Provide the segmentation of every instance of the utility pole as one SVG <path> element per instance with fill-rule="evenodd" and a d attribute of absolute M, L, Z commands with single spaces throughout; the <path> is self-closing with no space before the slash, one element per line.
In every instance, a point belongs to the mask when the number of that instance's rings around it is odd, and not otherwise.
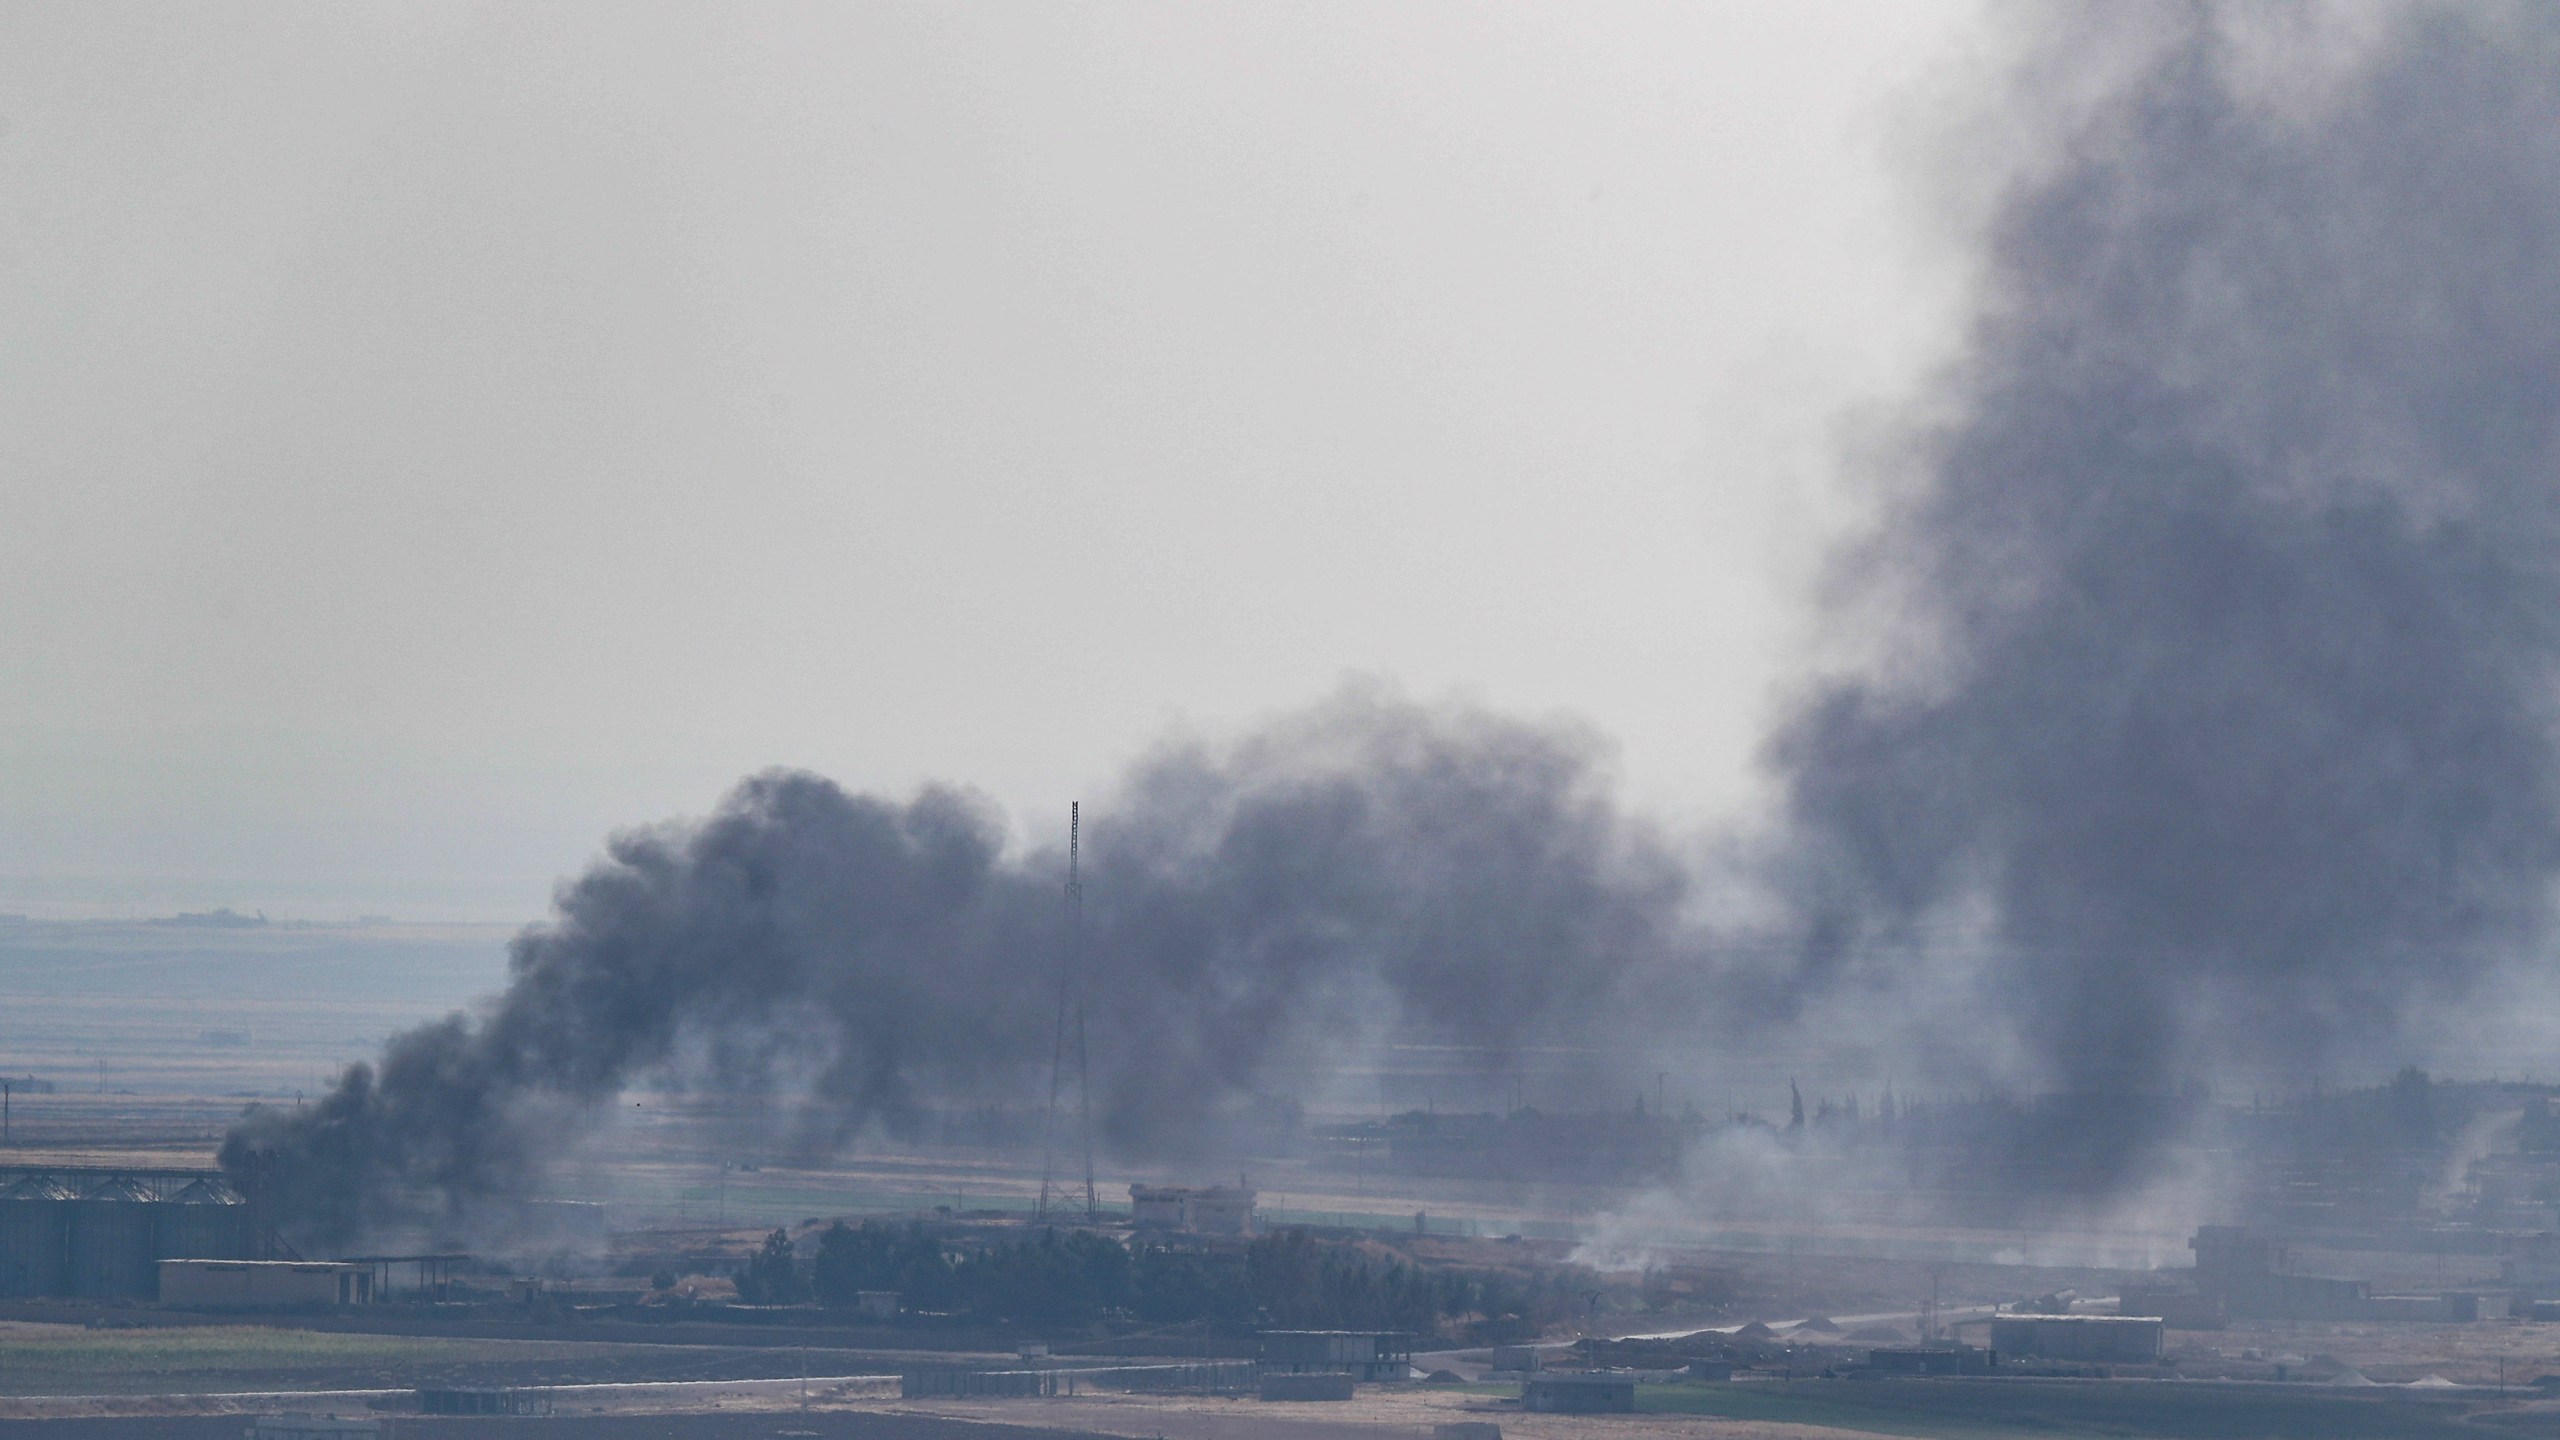
<path fill-rule="evenodd" d="M 1070 802 L 1070 866 L 1064 892 L 1067 934 L 1053 1041 L 1053 1068 L 1044 1128 L 1042 1182 L 1035 1213 L 1041 1220 L 1048 1217 L 1053 1189 L 1064 1189 L 1055 1180 L 1055 1135 L 1071 1018 L 1077 1073 L 1078 1122 L 1083 1161 L 1085 1214 L 1088 1222 L 1099 1220 L 1099 1208 L 1093 1161 L 1089 1063 L 1083 978 L 1083 899 L 1080 878 L 1080 802 Z"/>

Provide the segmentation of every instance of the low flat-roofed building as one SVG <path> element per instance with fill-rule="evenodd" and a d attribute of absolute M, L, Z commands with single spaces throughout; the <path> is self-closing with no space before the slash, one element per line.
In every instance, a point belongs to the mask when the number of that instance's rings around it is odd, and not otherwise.
<path fill-rule="evenodd" d="M 1187 1228 L 1199 1234 L 1240 1236 L 1251 1234 L 1256 1193 L 1251 1189 L 1221 1185 L 1192 1190 L 1186 1206 Z"/>
<path fill-rule="evenodd" d="M 2165 1323 L 2157 1317 L 2004 1315 L 1990 1321 L 1990 1349 L 2003 1355 L 2156 1365 L 2163 1355 Z"/>
<path fill-rule="evenodd" d="M 1184 1201 L 1190 1192 L 1187 1187 L 1159 1185 L 1132 1184 L 1129 1188 L 1131 1198 L 1133 1224 L 1140 1228 L 1181 1229 L 1184 1224 Z"/>
<path fill-rule="evenodd" d="M 1397 1332 L 1268 1330 L 1261 1332 L 1259 1360 L 1263 1373 L 1343 1373 L 1365 1381 L 1386 1382 L 1410 1379 L 1412 1336 Z"/>
<path fill-rule="evenodd" d="M 348 1262 L 173 1259 L 158 1261 L 160 1301 L 165 1306 L 232 1309 L 317 1307 L 372 1303 L 374 1272 L 371 1265 Z"/>
<path fill-rule="evenodd" d="M 1253 1230 L 1253 1212 L 1258 1193 L 1248 1187 L 1217 1185 L 1202 1187 L 1134 1184 L 1130 1186 L 1133 1224 L 1142 1229 L 1167 1229 L 1207 1235 L 1250 1235 Z"/>

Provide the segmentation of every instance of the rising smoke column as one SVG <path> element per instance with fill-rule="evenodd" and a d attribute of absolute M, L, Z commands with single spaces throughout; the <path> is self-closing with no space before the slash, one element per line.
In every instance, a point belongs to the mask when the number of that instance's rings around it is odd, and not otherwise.
<path fill-rule="evenodd" d="M 2040 153 L 1990 211 L 1981 305 L 1967 349 L 1904 454 L 1886 521 L 1847 565 L 1844 613 L 1888 614 L 1884 664 L 1816 686 L 1771 744 L 1799 842 L 1811 961 L 1783 998 L 1950 990 L 1967 1027 L 1933 1036 L 1944 1070 L 2071 1092 L 2168 1091 L 2195 1076 L 2264 1077 L 2389 1050 L 2421 1008 L 2469 995 L 2546 933 L 2560 834 L 2554 702 L 2560 641 L 2560 12 L 2547 7 L 2106 6 L 2039 12 L 2051 29 L 2018 72 L 2007 125 Z"/>
<path fill-rule="evenodd" d="M 852 794 L 805 772 L 752 777 L 705 820 L 620 834 L 601 863 L 558 891 L 555 917 L 513 940 L 507 990 L 480 1009 L 402 1034 L 309 1110 L 253 1113 L 226 1142 L 225 1164 L 240 1173 L 270 1155 L 279 1209 L 309 1234 L 341 1238 L 402 1208 L 521 1192 L 631 1084 L 670 1074 L 771 1096 L 802 1133 L 832 1144 L 870 1127 L 900 1130 L 938 1097 L 1027 1101 L 1045 1084 L 1063 933 L 1060 855 L 1008 856 L 997 817 L 960 794 L 936 789 L 905 802 Z M 1095 816 L 1087 835 L 1089 998 L 1097 1121 L 1107 1144 L 1133 1155 L 1211 1146 L 1223 1116 L 1282 1065 L 1307 1065 L 1383 1024 L 1504 1054 L 1606 1013 L 1618 978 L 1678 954 L 1686 879 L 1652 835 L 1615 812 L 1582 734 L 1354 693 L 1232 746 L 1173 745 L 1146 759 Z"/>
<path fill-rule="evenodd" d="M 1785 963 L 1703 962 L 1681 919 L 1692 881 L 1600 788 L 1586 739 L 1526 725 L 1352 698 L 1235 748 L 1168 750 L 1097 807 L 1090 880 L 1097 1088 L 1105 1136 L 1130 1153 L 1200 1143 L 1227 1104 L 1381 1010 L 1412 1029 L 1501 1051 L 1617 1023 L 1678 1028 L 1700 1017 L 1627 999 L 1694 996 L 1704 1017 L 1772 1010 L 1875 1031 L 1901 1073 L 2079 1092 L 2171 1089 L 2194 1074 L 2263 1074 L 2396 1046 L 2422 1007 L 2475 990 L 2545 934 L 2560 837 L 2553 703 L 2560 609 L 2560 13 L 2538 8 L 2101 6 L 2033 12 L 2050 31 L 2018 72 L 2007 126 L 2037 153 L 1990 214 L 1979 312 L 1966 351 L 1894 468 L 1902 483 L 1876 536 L 1845 563 L 1844 624 L 1887 612 L 1878 666 L 1811 687 L 1769 746 L 1784 792 L 1787 896 L 1806 938 Z M 787 773 L 753 779 L 706 821 L 625 835 L 514 948 L 511 987 L 482 1011 L 402 1036 L 307 1114 L 253 1116 L 225 1148 L 231 1164 L 276 1151 L 311 1224 L 348 1229 L 403 1189 L 462 1198 L 529 1182 L 556 1141 L 630 1085 L 675 1068 L 767 1090 L 837 1131 L 902 1124 L 931 1095 L 1035 1095 L 1047 1061 L 1057 937 L 1057 856 L 1009 857 L 994 818 L 957 793 L 888 801 Z M 2092 1128 L 2110 1166 L 2134 1149 Z"/>

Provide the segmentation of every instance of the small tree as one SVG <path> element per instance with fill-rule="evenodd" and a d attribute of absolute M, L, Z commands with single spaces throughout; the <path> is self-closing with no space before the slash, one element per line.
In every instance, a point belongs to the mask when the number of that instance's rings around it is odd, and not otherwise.
<path fill-rule="evenodd" d="M 805 1298 L 806 1290 L 794 1260 L 794 1246 L 786 1232 L 778 1228 L 767 1237 L 756 1254 L 737 1270 L 733 1276 L 741 1300 L 749 1304 L 792 1304 Z"/>

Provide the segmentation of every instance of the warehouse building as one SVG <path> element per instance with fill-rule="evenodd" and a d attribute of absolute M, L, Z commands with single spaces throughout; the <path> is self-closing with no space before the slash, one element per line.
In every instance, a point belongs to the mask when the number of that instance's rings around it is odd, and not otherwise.
<path fill-rule="evenodd" d="M 1411 1336 L 1395 1332 L 1266 1330 L 1261 1333 L 1259 1358 L 1262 1374 L 1300 1374 L 1341 1373 L 1366 1382 L 1402 1381 L 1411 1378 Z"/>
<path fill-rule="evenodd" d="M 266 1309 L 311 1308 L 371 1303 L 374 1298 L 374 1266 L 365 1263 L 341 1262 L 172 1259 L 158 1262 L 160 1303 L 168 1306 L 211 1309 Z"/>
<path fill-rule="evenodd" d="M 1990 1327 L 1990 1349 L 1997 1354 L 2131 1364 L 2157 1364 L 2164 1353 L 2165 1324 L 2156 1317 L 2006 1315 L 1993 1318 Z"/>

